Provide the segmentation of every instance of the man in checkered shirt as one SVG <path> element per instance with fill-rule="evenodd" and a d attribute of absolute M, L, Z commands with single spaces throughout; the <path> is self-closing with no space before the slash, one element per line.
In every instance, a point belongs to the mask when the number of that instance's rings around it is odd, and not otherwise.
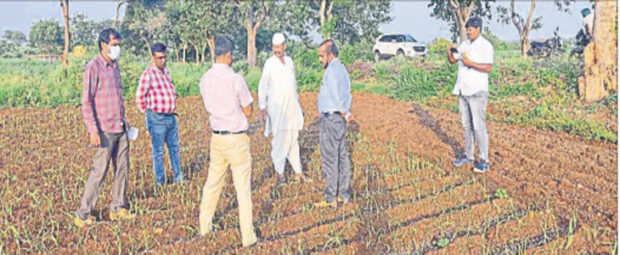
<path fill-rule="evenodd" d="M 98 44 L 101 53 L 87 64 L 85 68 L 82 102 L 82 110 L 84 121 L 90 137 L 90 145 L 97 149 L 93 158 L 93 167 L 88 178 L 74 224 L 81 227 L 95 223 L 95 218 L 91 213 L 98 199 L 98 192 L 105 176 L 110 162 L 112 161 L 115 169 L 112 187 L 112 197 L 109 218 L 113 220 L 135 218 L 135 214 L 130 214 L 127 209 L 128 201 L 126 194 L 128 182 L 129 158 L 129 144 L 127 132 L 130 128 L 129 124 L 125 118 L 121 74 L 118 61 L 120 54 L 120 34 L 112 28 L 102 30 L 99 35 Z"/>
<path fill-rule="evenodd" d="M 166 183 L 166 179 L 164 171 L 164 143 L 167 144 L 175 183 L 185 183 L 184 176 L 180 168 L 178 125 L 175 112 L 176 106 L 176 97 L 175 88 L 172 82 L 170 73 L 166 66 L 167 58 L 165 45 L 161 43 L 156 43 L 151 48 L 151 58 L 153 63 L 147 67 L 140 77 L 139 84 L 136 94 L 136 104 L 140 112 L 146 113 L 146 125 L 151 135 L 153 168 L 154 169 L 156 185 L 161 186 Z"/>

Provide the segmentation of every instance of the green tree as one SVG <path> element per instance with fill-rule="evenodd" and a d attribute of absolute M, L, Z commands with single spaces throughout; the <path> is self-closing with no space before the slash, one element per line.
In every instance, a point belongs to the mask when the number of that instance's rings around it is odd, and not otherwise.
<path fill-rule="evenodd" d="M 70 44 L 71 37 L 70 33 L 69 20 L 69 0 L 59 0 L 61 9 L 62 9 L 64 24 L 64 48 L 61 61 L 62 66 L 65 71 L 68 67 L 68 56 Z"/>
<path fill-rule="evenodd" d="M 475 16 L 482 17 L 487 19 L 491 19 L 490 3 L 496 0 L 431 0 L 428 7 L 433 9 L 431 17 L 448 22 L 451 26 L 452 40 L 456 42 L 457 38 L 462 41 L 467 39 L 465 25 L 470 16 Z"/>
<path fill-rule="evenodd" d="M 4 36 L 3 34 L 3 39 L 12 44 L 18 47 L 27 42 L 27 39 L 24 33 L 20 31 L 18 31 L 6 30 Z"/>
<path fill-rule="evenodd" d="M 22 52 L 20 50 L 23 44 L 27 41 L 24 33 L 20 31 L 16 31 L 6 30 L 4 34 L 0 40 L 0 57 L 7 58 L 17 58 L 22 56 Z"/>
<path fill-rule="evenodd" d="M 104 20 L 99 22 L 88 19 L 87 15 L 79 13 L 72 16 L 70 20 L 71 34 L 71 40 L 72 46 L 82 45 L 88 47 L 98 47 L 96 44 L 98 38 L 98 34 L 105 28 L 112 26 L 112 20 Z"/>
<path fill-rule="evenodd" d="M 46 20 L 41 20 L 35 23 L 32 27 L 29 34 L 29 40 L 32 46 L 37 49 L 40 53 L 47 54 L 58 54 L 61 48 L 62 42 L 62 29 L 58 23 L 58 22 L 52 19 Z"/>
<path fill-rule="evenodd" d="M 260 29 L 268 15 L 278 6 L 276 1 L 270 0 L 249 0 L 245 1 L 236 1 L 240 13 L 243 18 L 241 21 L 247 33 L 247 61 L 249 66 L 257 66 L 257 55 L 256 38 L 258 30 Z"/>
<path fill-rule="evenodd" d="M 153 1 L 141 0 L 127 1 L 126 11 L 121 24 L 121 29 L 128 40 L 124 40 L 128 46 L 134 49 L 134 52 L 143 52 L 143 50 L 150 52 L 151 45 L 155 40 L 163 38 L 163 28 L 168 21 L 164 9 L 165 1 L 157 0 Z"/>

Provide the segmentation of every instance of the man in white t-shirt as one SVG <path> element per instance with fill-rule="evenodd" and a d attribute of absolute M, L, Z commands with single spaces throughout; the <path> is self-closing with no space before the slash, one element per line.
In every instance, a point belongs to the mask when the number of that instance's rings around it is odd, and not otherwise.
<path fill-rule="evenodd" d="M 459 109 L 464 130 L 465 145 L 464 152 L 465 155 L 457 156 L 453 163 L 456 167 L 460 167 L 469 164 L 473 165 L 475 161 L 474 154 L 474 137 L 479 145 L 479 160 L 474 168 L 474 172 L 483 173 L 490 170 L 488 152 L 489 139 L 485 117 L 488 99 L 489 75 L 493 66 L 494 51 L 491 43 L 480 35 L 481 31 L 482 21 L 479 17 L 474 17 L 469 19 L 466 25 L 468 40 L 462 41 L 456 50 L 452 47 L 447 50 L 449 63 L 454 63 L 458 62 L 458 71 L 457 80 L 453 90 L 453 94 L 459 96 Z"/>

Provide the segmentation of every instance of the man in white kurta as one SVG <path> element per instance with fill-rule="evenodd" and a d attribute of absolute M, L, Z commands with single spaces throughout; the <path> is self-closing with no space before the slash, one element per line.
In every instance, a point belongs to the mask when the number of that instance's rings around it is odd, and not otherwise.
<path fill-rule="evenodd" d="M 310 179 L 304 176 L 301 171 L 301 165 L 299 151 L 298 136 L 299 130 L 303 129 L 303 116 L 297 92 L 294 63 L 290 57 L 286 56 L 284 52 L 286 47 L 284 35 L 280 33 L 274 34 L 272 42 L 274 55 L 267 59 L 264 65 L 262 76 L 259 83 L 258 90 L 258 101 L 260 112 L 260 117 L 266 121 L 264 133 L 265 137 L 273 136 L 271 143 L 271 155 L 275 170 L 278 174 L 278 185 L 285 184 L 287 179 L 284 176 L 284 171 L 286 159 L 288 159 L 296 175 L 296 180 L 310 181 Z"/>

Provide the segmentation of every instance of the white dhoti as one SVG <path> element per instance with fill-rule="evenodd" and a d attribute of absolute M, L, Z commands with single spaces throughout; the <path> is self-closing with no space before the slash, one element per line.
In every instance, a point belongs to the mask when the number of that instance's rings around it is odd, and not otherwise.
<path fill-rule="evenodd" d="M 273 135 L 273 139 L 271 143 L 271 155 L 276 172 L 281 175 L 284 171 L 286 159 L 290 162 L 294 171 L 299 174 L 302 169 L 300 159 L 300 151 L 298 141 L 299 130 L 303 129 L 304 118 L 297 92 L 294 65 L 292 59 L 286 56 L 282 60 L 272 55 L 265 63 L 262 76 L 258 87 L 259 109 L 267 111 L 267 116 L 264 135 L 266 137 Z"/>
<path fill-rule="evenodd" d="M 284 174 L 285 164 L 287 158 L 295 173 L 299 174 L 301 173 L 300 148 L 298 142 L 298 130 L 281 130 L 275 134 L 271 143 L 272 150 L 271 151 L 271 155 L 275 170 L 280 175 Z"/>

